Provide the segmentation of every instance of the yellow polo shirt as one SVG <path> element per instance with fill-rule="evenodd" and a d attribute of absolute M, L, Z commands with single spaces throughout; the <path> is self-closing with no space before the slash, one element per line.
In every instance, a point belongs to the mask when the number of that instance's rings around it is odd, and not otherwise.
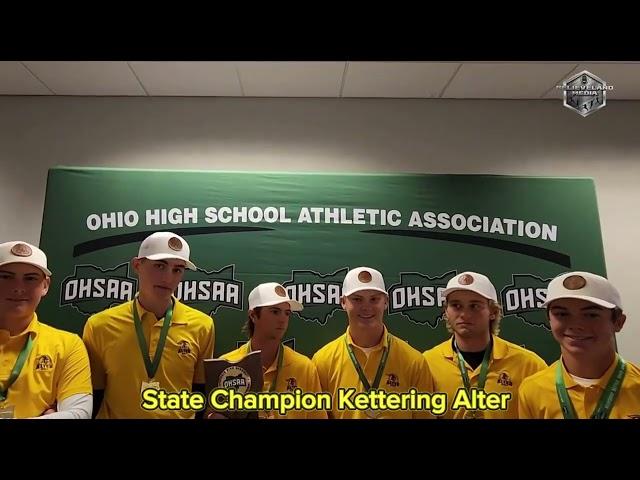
<path fill-rule="evenodd" d="M 519 393 L 519 418 L 528 419 L 564 419 L 555 386 L 555 378 L 558 361 L 542 371 L 528 378 L 522 383 Z M 587 387 L 577 384 L 562 366 L 565 385 L 578 418 L 583 419 L 589 418 L 594 411 L 603 392 L 615 369 L 615 360 L 596 385 Z M 620 390 L 609 416 L 610 419 L 640 419 L 640 367 L 626 361 L 626 373 Z"/>
<path fill-rule="evenodd" d="M 343 419 L 358 419 L 369 418 L 364 411 L 350 408 L 339 410 L 337 401 L 338 389 L 355 388 L 357 393 L 364 392 L 364 387 L 352 362 L 345 344 L 345 339 L 352 347 L 355 356 L 360 364 L 369 383 L 373 383 L 379 365 L 389 338 L 391 342 L 390 349 L 378 389 L 387 392 L 401 393 L 409 391 L 412 387 L 421 393 L 430 393 L 434 391 L 433 380 L 427 363 L 420 353 L 403 340 L 393 335 L 385 328 L 382 340 L 368 356 L 361 348 L 354 344 L 347 327 L 347 332 L 318 350 L 312 359 L 318 371 L 322 390 L 333 395 L 333 409 L 329 414 L 330 418 Z M 433 418 L 429 410 L 384 410 L 379 418 Z"/>
<path fill-rule="evenodd" d="M 92 315 L 86 322 L 83 335 L 91 363 L 93 385 L 96 390 L 104 389 L 104 399 L 96 418 L 193 418 L 196 412 L 185 410 L 176 411 L 166 410 L 146 411 L 141 406 L 141 383 L 149 381 L 136 334 L 133 318 L 132 308 L 133 300 Z M 212 357 L 214 342 L 214 323 L 211 317 L 182 303 L 174 298 L 175 304 L 173 316 L 158 369 L 153 380 L 159 382 L 160 388 L 168 392 L 179 392 L 184 389 L 191 391 L 193 384 L 205 384 L 203 359 Z M 146 342 L 149 348 L 150 359 L 154 358 L 164 320 L 157 319 L 154 313 L 145 310 L 137 301 L 136 303 Z"/>
<path fill-rule="evenodd" d="M 493 345 L 484 392 L 489 393 L 511 393 L 511 400 L 506 402 L 507 410 L 486 410 L 481 413 L 485 419 L 513 419 L 518 418 L 518 388 L 525 378 L 547 367 L 543 359 L 533 352 L 493 335 Z M 453 419 L 462 418 L 466 411 L 463 407 L 456 410 L 450 409 L 453 403 L 458 390 L 464 387 L 457 356 L 454 352 L 451 338 L 423 353 L 424 357 L 427 361 L 433 377 L 435 391 L 447 393 L 447 412 L 437 418 Z M 474 370 L 465 362 L 471 387 L 476 387 L 480 373 L 481 364 Z"/>
<path fill-rule="evenodd" d="M 80 394 L 92 394 L 91 376 L 87 352 L 79 336 L 38 322 L 37 313 L 33 317 L 27 328 L 18 335 L 11 337 L 7 330 L 0 330 L 0 383 L 5 387 L 18 356 L 27 339 L 27 335 L 31 335 L 34 341 L 33 346 L 17 379 L 9 389 L 7 399 L 0 403 L 0 408 L 7 406 L 15 406 L 14 418 L 22 418 L 40 416 L 43 412 L 71 395 Z"/>
<path fill-rule="evenodd" d="M 320 393 L 322 391 L 317 371 L 315 366 L 310 359 L 285 345 L 283 351 L 283 360 L 282 367 L 277 379 L 276 392 L 292 392 L 295 388 L 299 388 L 304 392 Z M 277 412 L 273 413 L 275 419 L 327 419 L 327 413 L 323 410 L 289 410 L 286 415 L 281 415 Z M 239 348 L 221 356 L 222 359 L 234 362 L 240 361 L 250 352 L 249 341 Z M 276 375 L 278 357 L 263 374 L 263 391 L 269 391 Z"/>

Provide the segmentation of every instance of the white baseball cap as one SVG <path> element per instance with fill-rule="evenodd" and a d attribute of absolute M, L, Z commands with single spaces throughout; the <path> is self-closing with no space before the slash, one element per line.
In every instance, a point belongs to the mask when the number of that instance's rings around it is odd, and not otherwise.
<path fill-rule="evenodd" d="M 476 293 L 489 300 L 492 300 L 498 302 L 496 290 L 494 286 L 487 276 L 479 273 L 469 271 L 461 273 L 449 280 L 446 289 L 442 292 L 445 297 L 454 291 L 461 290 L 471 291 Z"/>
<path fill-rule="evenodd" d="M 47 258 L 44 252 L 37 247 L 26 242 L 20 241 L 12 241 L 0 244 L 0 266 L 12 263 L 22 263 L 32 265 L 42 270 L 47 276 L 53 275 L 47 267 Z"/>
<path fill-rule="evenodd" d="M 291 299 L 287 293 L 286 289 L 278 283 L 271 282 L 261 284 L 254 288 L 249 295 L 249 309 L 252 310 L 257 307 L 276 305 L 284 302 L 288 302 L 292 311 L 299 311 L 303 310 L 303 304 Z"/>
<path fill-rule="evenodd" d="M 188 269 L 193 270 L 197 269 L 195 265 L 189 260 L 190 250 L 188 243 L 181 237 L 171 232 L 157 232 L 148 236 L 141 244 L 139 249 L 138 258 L 147 258 L 150 260 L 162 260 L 171 259 L 184 260 Z"/>
<path fill-rule="evenodd" d="M 608 309 L 618 308 L 623 309 L 620 295 L 618 291 L 606 278 L 589 272 L 576 271 L 562 274 L 556 277 L 548 284 L 546 300 L 542 306 L 546 307 L 555 300 L 565 298 L 572 298 L 585 300 Z"/>
<path fill-rule="evenodd" d="M 344 278 L 343 284 L 342 295 L 346 297 L 359 291 L 366 290 L 375 290 L 387 294 L 383 277 L 379 271 L 369 267 L 358 267 L 349 271 Z"/>

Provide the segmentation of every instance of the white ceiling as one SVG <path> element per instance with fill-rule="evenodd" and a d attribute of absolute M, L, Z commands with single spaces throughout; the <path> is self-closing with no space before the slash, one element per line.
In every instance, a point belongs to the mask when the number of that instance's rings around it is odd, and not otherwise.
<path fill-rule="evenodd" d="M 279 97 L 367 98 L 553 99 L 562 97 L 562 91 L 555 87 L 572 74 L 586 69 L 614 87 L 606 96 L 612 100 L 640 99 L 640 62 L 593 63 L 535 62 L 328 62 L 200 62 L 74 61 L 68 62 L 46 61 L 0 61 L 0 95 L 153 96 Z"/>

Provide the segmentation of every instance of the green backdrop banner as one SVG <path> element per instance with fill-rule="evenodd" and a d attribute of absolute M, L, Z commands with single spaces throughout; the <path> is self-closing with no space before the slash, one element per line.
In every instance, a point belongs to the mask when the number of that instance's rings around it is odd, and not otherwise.
<path fill-rule="evenodd" d="M 296 350 L 308 355 L 345 331 L 346 317 L 340 306 L 341 283 L 349 268 L 366 265 L 382 271 L 389 291 L 388 329 L 422 352 L 448 337 L 442 318 L 442 291 L 450 278 L 466 269 L 483 273 L 493 280 L 504 308 L 501 336 L 535 351 L 548 361 L 558 358 L 558 348 L 552 339 L 542 305 L 549 279 L 572 268 L 606 274 L 594 183 L 591 179 L 520 177 L 469 175 L 268 173 L 70 168 L 60 167 L 49 171 L 41 241 L 53 272 L 52 288 L 39 309 L 44 322 L 80 334 L 88 315 L 132 298 L 138 285 L 130 264 L 142 240 L 153 231 L 172 231 L 188 239 L 198 272 L 187 272 L 176 294 L 186 303 L 215 317 L 216 327 L 215 356 L 233 349 L 243 339 L 241 329 L 246 317 L 248 292 L 261 282 L 282 282 L 292 297 L 304 303 L 305 311 L 292 314 L 286 339 Z"/>

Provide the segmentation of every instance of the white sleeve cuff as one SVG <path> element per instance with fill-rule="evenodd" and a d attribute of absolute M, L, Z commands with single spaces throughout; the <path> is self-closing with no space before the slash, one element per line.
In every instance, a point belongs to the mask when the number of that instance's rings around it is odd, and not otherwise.
<path fill-rule="evenodd" d="M 76 394 L 68 397 L 61 401 L 57 405 L 57 412 L 34 418 L 43 419 L 91 419 L 93 408 L 93 395 L 89 394 Z"/>

